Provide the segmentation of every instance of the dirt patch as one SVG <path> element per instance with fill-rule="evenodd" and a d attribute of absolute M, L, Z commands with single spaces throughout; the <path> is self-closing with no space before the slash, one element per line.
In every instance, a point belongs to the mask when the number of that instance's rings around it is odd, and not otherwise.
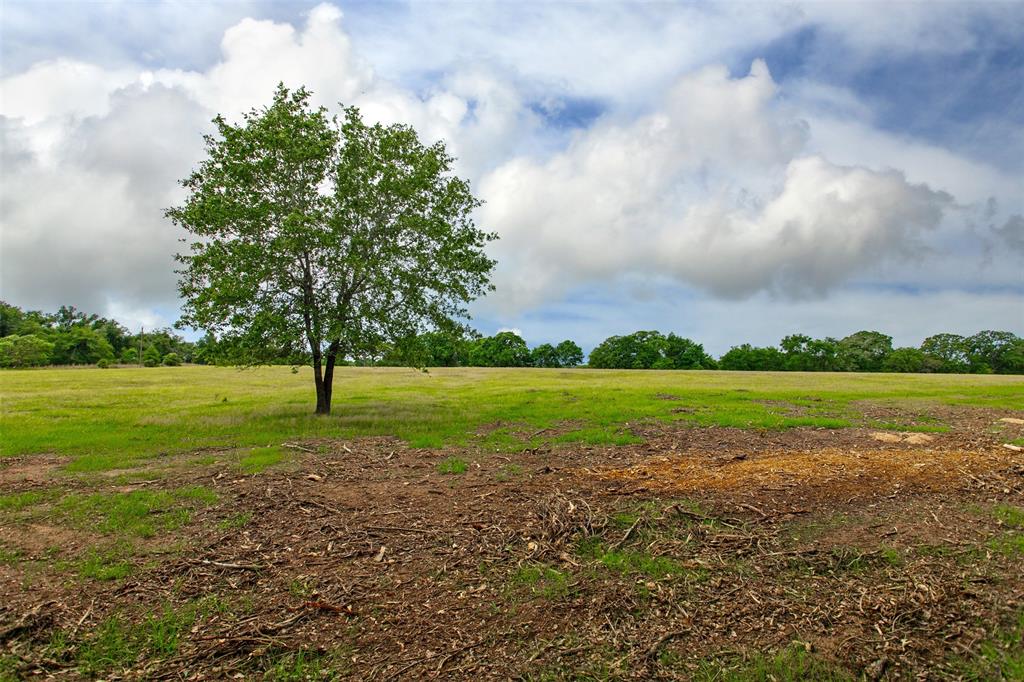
<path fill-rule="evenodd" d="M 51 473 L 64 466 L 69 462 L 71 458 L 43 455 L 36 456 L 0 458 L 0 491 L 11 491 L 44 483 Z"/>
<path fill-rule="evenodd" d="M 490 679 L 529 678 L 688 679 L 713 658 L 784 650 L 797 640 L 825 665 L 848 674 L 904 679 L 918 674 L 955 676 L 949 651 L 969 657 L 1024 607 L 1024 593 L 1013 534 L 999 510 L 1024 506 L 1024 461 L 989 434 L 955 425 L 924 445 L 906 440 L 882 444 L 869 429 L 757 431 L 647 423 L 633 426 L 644 443 L 620 447 L 546 446 L 519 453 L 415 449 L 389 438 L 295 443 L 290 464 L 246 477 L 230 462 L 169 470 L 153 489 L 203 485 L 215 490 L 221 502 L 198 510 L 178 535 L 182 547 L 135 563 L 135 572 L 123 580 L 90 581 L 18 560 L 0 567 L 0 632 L 43 608 L 49 617 L 3 644 L 21 676 L 80 676 L 84 653 L 113 616 L 136 625 L 170 610 L 183 615 L 172 651 L 138 638 L 136 653 L 96 673 L 130 679 L 261 678 L 268 670 L 294 670 L 296 655 L 345 679 Z M 11 524 L 0 538 L 20 545 L 35 527 Z M 68 643 L 59 654 L 46 646 L 58 631 Z M 465 467 L 437 467 L 451 457 Z"/>

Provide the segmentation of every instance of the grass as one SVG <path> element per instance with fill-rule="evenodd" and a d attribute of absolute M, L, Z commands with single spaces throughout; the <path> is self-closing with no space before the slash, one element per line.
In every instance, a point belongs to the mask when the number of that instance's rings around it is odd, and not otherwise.
<path fill-rule="evenodd" d="M 145 458 L 207 447 L 258 448 L 290 440 L 388 435 L 400 437 L 416 448 L 478 443 L 506 450 L 524 449 L 543 439 L 517 437 L 505 430 L 477 435 L 489 423 L 519 424 L 527 435 L 571 422 L 575 428 L 549 437 L 554 442 L 600 444 L 637 442 L 627 425 L 647 419 L 673 420 L 692 424 L 776 429 L 803 426 L 839 428 L 865 422 L 856 405 L 865 400 L 892 404 L 913 401 L 919 413 L 922 404 L 950 404 L 1024 410 L 1024 376 L 914 375 L 684 371 L 566 370 L 445 368 L 422 372 L 396 368 L 340 368 L 336 376 L 334 413 L 327 417 L 315 417 L 310 369 L 294 374 L 285 366 L 241 371 L 229 368 L 187 366 L 152 368 L 127 368 L 112 372 L 72 369 L 0 370 L 1 456 L 54 452 L 75 458 L 66 469 L 81 472 L 129 468 Z M 249 453 L 253 470 L 261 470 L 284 457 L 280 452 Z M 661 400 L 663 394 L 678 396 L 680 400 Z"/>
<path fill-rule="evenodd" d="M 952 660 L 952 666 L 957 675 L 957 679 L 980 682 L 984 680 L 1024 680 L 1024 612 L 1020 612 L 1011 625 L 997 629 L 993 636 L 979 644 L 975 653 L 968 658 L 957 657 Z"/>
<path fill-rule="evenodd" d="M 547 599 L 556 599 L 568 596 L 571 591 L 568 573 L 544 565 L 528 565 L 517 568 L 509 578 L 509 583 L 514 591 L 525 591 L 532 596 Z"/>
<path fill-rule="evenodd" d="M 224 602 L 216 597 L 208 597 L 175 607 L 167 604 L 158 612 L 145 616 L 140 624 L 132 623 L 121 614 L 114 614 L 105 620 L 91 633 L 86 635 L 74 652 L 79 672 L 87 676 L 94 677 L 107 671 L 126 668 L 138 659 L 141 654 L 158 659 L 169 658 L 177 652 L 182 637 L 200 618 L 213 613 L 223 614 L 228 611 Z M 51 642 L 51 648 L 67 649 L 67 642 Z"/>
<path fill-rule="evenodd" d="M 73 493 L 66 496 L 57 503 L 53 512 L 67 521 L 73 526 L 122 537 L 150 538 L 159 532 L 175 530 L 189 522 L 193 509 L 215 503 L 218 499 L 215 492 L 199 486 L 191 486 L 168 491 L 141 490 L 124 493 L 95 493 L 87 495 Z"/>
<path fill-rule="evenodd" d="M 285 455 L 280 446 L 269 446 L 268 447 L 254 448 L 239 460 L 239 466 L 243 473 L 248 474 L 256 474 L 261 472 L 272 466 L 281 462 L 285 459 Z"/>
<path fill-rule="evenodd" d="M 464 460 L 457 457 L 449 457 L 437 463 L 436 468 L 437 472 L 444 475 L 457 474 L 462 474 L 466 472 L 468 468 L 468 463 Z"/>
<path fill-rule="evenodd" d="M 717 658 L 703 662 L 691 678 L 696 682 L 803 682 L 809 680 L 825 682 L 852 682 L 855 678 L 847 672 L 811 654 L 797 643 L 775 654 L 756 652 L 744 655 Z"/>
<path fill-rule="evenodd" d="M 608 549 L 599 538 L 591 537 L 580 541 L 577 546 L 577 553 L 585 558 L 597 561 L 609 570 L 628 575 L 641 575 L 656 580 L 683 578 L 689 578 L 699 580 L 706 578 L 704 571 L 696 571 L 685 567 L 670 557 L 652 555 L 646 552 L 621 549 Z"/>

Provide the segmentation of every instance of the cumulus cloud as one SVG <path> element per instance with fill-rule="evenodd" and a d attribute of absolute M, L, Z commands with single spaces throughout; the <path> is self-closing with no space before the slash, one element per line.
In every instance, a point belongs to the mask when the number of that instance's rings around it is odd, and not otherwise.
<path fill-rule="evenodd" d="M 807 140 L 807 124 L 775 102 L 777 87 L 764 63 L 756 60 L 745 78 L 731 78 L 725 68 L 706 68 L 678 81 L 656 111 L 632 123 L 605 122 L 578 136 L 567 150 L 542 163 L 517 158 L 484 178 L 485 222 L 500 232 L 499 261 L 503 267 L 499 289 L 508 305 L 531 305 L 584 283 L 635 273 L 666 275 L 726 297 L 741 297 L 763 290 L 796 297 L 823 293 L 857 272 L 882 260 L 914 255 L 923 234 L 937 227 L 953 199 L 947 194 L 908 182 L 902 173 L 836 165 L 820 157 L 801 155 Z"/>

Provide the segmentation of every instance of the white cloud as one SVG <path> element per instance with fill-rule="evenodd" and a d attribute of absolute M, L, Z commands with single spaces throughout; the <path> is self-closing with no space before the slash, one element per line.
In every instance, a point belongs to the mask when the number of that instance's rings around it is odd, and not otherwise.
<path fill-rule="evenodd" d="M 499 291 L 508 307 L 533 305 L 586 283 L 633 273 L 671 276 L 729 298 L 766 290 L 792 296 L 824 293 L 865 267 L 918 250 L 917 240 L 939 224 L 952 198 L 922 185 L 912 185 L 898 172 L 836 165 L 820 157 L 800 156 L 807 140 L 807 124 L 775 102 L 776 86 L 763 62 L 754 62 L 748 77 L 732 79 L 723 68 L 706 68 L 678 81 L 655 112 L 630 123 L 604 122 L 579 135 L 567 150 L 542 163 L 517 158 L 483 179 L 484 222 L 503 237 L 496 250 L 502 267 Z"/>

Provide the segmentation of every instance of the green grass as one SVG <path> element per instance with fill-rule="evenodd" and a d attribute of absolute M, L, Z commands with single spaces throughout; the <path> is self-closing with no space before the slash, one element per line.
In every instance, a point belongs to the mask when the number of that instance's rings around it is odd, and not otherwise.
<path fill-rule="evenodd" d="M 957 675 L 957 679 L 979 682 L 987 680 L 1024 680 L 1024 612 L 1020 612 L 1011 626 L 998 628 L 993 636 L 980 643 L 973 654 L 967 658 L 959 656 L 952 660 L 952 666 Z"/>
<path fill-rule="evenodd" d="M 437 463 L 436 470 L 441 474 L 462 474 L 466 472 L 468 468 L 468 464 L 465 460 L 455 457 L 449 457 Z"/>
<path fill-rule="evenodd" d="M 556 599 L 570 595 L 571 589 L 568 573 L 544 565 L 527 565 L 517 568 L 509 578 L 509 584 L 515 592 L 526 592 L 532 596 L 548 599 Z"/>
<path fill-rule="evenodd" d="M 718 658 L 703 662 L 691 678 L 696 682 L 802 682 L 806 681 L 837 682 L 852 682 L 855 678 L 847 672 L 809 653 L 800 645 L 794 645 L 775 654 L 756 652 L 742 656 L 734 656 Z"/>
<path fill-rule="evenodd" d="M 54 512 L 73 526 L 123 537 L 149 538 L 155 536 L 158 532 L 175 530 L 189 522 L 193 509 L 217 502 L 217 494 L 203 487 L 193 486 L 167 491 L 140 490 L 123 493 L 95 493 L 87 495 L 72 493 L 61 499 L 54 508 Z"/>
<path fill-rule="evenodd" d="M 612 571 L 629 575 L 634 574 L 657 580 L 678 579 L 683 578 L 701 580 L 707 577 L 705 572 L 688 569 L 672 558 L 663 556 L 655 556 L 645 552 L 621 549 L 608 549 L 599 538 L 592 537 L 581 540 L 577 546 L 577 553 L 585 558 L 597 561 L 606 568 Z"/>
<path fill-rule="evenodd" d="M 0 512 L 18 512 L 30 507 L 35 506 L 53 499 L 60 492 L 55 489 L 41 491 L 31 491 L 4 495 L 0 495 Z"/>
<path fill-rule="evenodd" d="M 280 446 L 267 446 L 269 447 L 254 448 L 246 455 L 240 459 L 239 466 L 244 473 L 249 474 L 257 474 L 272 466 L 281 462 L 285 459 L 285 455 Z"/>
<path fill-rule="evenodd" d="M 172 657 L 178 650 L 182 639 L 199 618 L 214 613 L 224 614 L 228 611 L 223 601 L 216 597 L 200 599 L 176 607 L 166 604 L 157 612 L 144 616 L 141 623 L 131 623 L 123 614 L 115 614 L 104 621 L 92 632 L 87 634 L 74 652 L 79 672 L 87 676 L 94 677 L 104 672 L 129 667 L 143 653 L 151 658 L 162 659 Z M 58 648 L 67 649 L 67 643 L 62 641 Z"/>
<path fill-rule="evenodd" d="M 803 426 L 837 428 L 867 422 L 859 413 L 858 400 L 897 405 L 913 402 L 915 416 L 927 410 L 927 404 L 950 404 L 1024 410 L 1024 376 L 914 375 L 684 371 L 572 370 L 444 368 L 425 373 L 401 368 L 339 368 L 336 375 L 334 413 L 327 417 L 314 416 L 313 385 L 308 367 L 295 375 L 285 366 L 242 371 L 229 368 L 191 366 L 125 369 L 109 372 L 76 369 L 0 370 L 1 420 L 0 455 L 55 453 L 74 457 L 67 469 L 82 472 L 132 467 L 144 458 L 208 447 L 252 448 L 302 439 L 391 435 L 405 440 L 416 448 L 479 443 L 509 450 L 531 447 L 540 441 L 599 444 L 636 442 L 628 425 L 647 419 L 664 419 L 692 424 L 776 429 Z M 496 423 L 521 425 L 526 435 L 570 423 L 574 428 L 554 435 L 523 439 L 507 432 L 480 436 L 482 426 Z M 679 395 L 680 400 L 662 400 L 661 394 Z"/>

